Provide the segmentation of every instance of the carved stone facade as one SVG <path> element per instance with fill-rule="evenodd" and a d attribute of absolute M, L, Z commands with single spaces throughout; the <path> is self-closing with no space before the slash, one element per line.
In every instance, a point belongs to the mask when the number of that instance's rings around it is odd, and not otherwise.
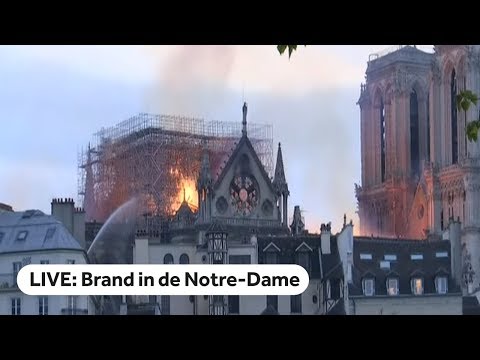
<path fill-rule="evenodd" d="M 466 113 L 456 109 L 456 95 L 467 88 L 480 95 L 480 45 L 436 45 L 433 53 L 426 53 L 413 46 L 405 46 L 395 51 L 369 61 L 366 73 L 366 83 L 361 85 L 361 94 L 358 104 L 361 110 L 361 138 L 362 184 L 356 187 L 360 221 L 360 231 L 362 235 L 413 239 L 440 238 L 451 219 L 460 220 L 462 224 L 462 240 L 472 258 L 471 262 L 474 274 L 480 274 L 480 259 L 474 259 L 476 254 L 480 255 L 480 142 L 469 142 L 466 137 L 466 124 L 479 116 L 479 106 L 474 106 Z M 473 276 L 473 289 L 480 287 L 480 277 Z"/>

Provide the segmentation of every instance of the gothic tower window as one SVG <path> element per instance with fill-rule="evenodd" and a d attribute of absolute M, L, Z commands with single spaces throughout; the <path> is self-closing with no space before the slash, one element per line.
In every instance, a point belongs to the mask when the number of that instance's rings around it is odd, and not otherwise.
<path fill-rule="evenodd" d="M 430 161 L 430 93 L 428 93 L 427 100 L 427 117 L 426 122 L 427 120 L 426 127 L 426 136 L 427 140 L 426 149 L 426 157 L 427 161 Z"/>
<path fill-rule="evenodd" d="M 418 99 L 417 94 L 415 90 L 412 90 L 410 97 L 410 151 L 411 169 L 412 175 L 416 176 L 420 174 L 419 143 L 419 122 Z"/>
<path fill-rule="evenodd" d="M 441 231 L 445 230 L 444 229 L 444 213 L 442 209 L 440 216 L 441 218 Z"/>
<path fill-rule="evenodd" d="M 380 112 L 381 142 L 381 181 L 383 182 L 385 181 L 386 159 L 386 146 L 385 119 L 385 108 L 384 103 L 382 98 L 381 101 L 380 108 Z"/>
<path fill-rule="evenodd" d="M 457 109 L 456 104 L 457 86 L 455 69 L 453 69 L 451 76 L 451 92 L 450 90 L 451 96 L 451 130 L 452 152 L 452 164 L 456 164 L 458 161 L 458 150 L 457 117 Z"/>

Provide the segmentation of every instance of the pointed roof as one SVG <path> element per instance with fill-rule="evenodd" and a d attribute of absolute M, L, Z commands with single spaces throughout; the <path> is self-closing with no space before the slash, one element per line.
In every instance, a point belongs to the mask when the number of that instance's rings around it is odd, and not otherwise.
<path fill-rule="evenodd" d="M 177 211 L 176 214 L 176 215 L 180 217 L 189 216 L 193 215 L 193 212 L 188 203 L 185 199 L 184 199 Z"/>
<path fill-rule="evenodd" d="M 199 177 L 197 183 L 197 187 L 198 189 L 206 187 L 210 187 L 212 183 L 211 169 L 210 165 L 209 156 L 208 152 L 206 148 L 204 148 L 200 172 Z"/>
<path fill-rule="evenodd" d="M 247 134 L 247 113 L 248 107 L 247 109 L 247 104 L 245 101 L 242 109 L 243 113 L 242 126 L 242 136 L 246 136 Z"/>
<path fill-rule="evenodd" d="M 256 152 L 248 137 L 245 134 L 238 143 L 235 149 L 229 158 L 227 162 L 223 168 L 214 185 L 215 190 L 219 187 L 238 154 L 244 144 L 249 150 L 254 162 L 258 167 L 262 176 L 272 192 L 275 191 L 273 187 L 272 182 Z"/>
<path fill-rule="evenodd" d="M 275 169 L 275 173 L 273 183 L 273 185 L 275 189 L 278 193 L 282 193 L 283 192 L 288 194 L 288 183 L 287 185 L 284 169 L 283 159 L 281 147 L 281 143 L 279 143 L 278 148 L 277 156 L 277 160 Z"/>
<path fill-rule="evenodd" d="M 278 311 L 271 305 L 268 305 L 262 312 L 260 315 L 280 315 Z"/>

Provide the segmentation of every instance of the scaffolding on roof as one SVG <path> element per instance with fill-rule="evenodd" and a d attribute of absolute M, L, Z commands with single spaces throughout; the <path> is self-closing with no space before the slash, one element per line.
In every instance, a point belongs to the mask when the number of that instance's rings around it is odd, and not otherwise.
<path fill-rule="evenodd" d="M 116 209 L 132 197 L 141 196 L 150 213 L 154 215 L 169 215 L 187 179 L 195 184 L 200 167 L 203 148 L 209 152 L 213 178 L 218 176 L 241 135 L 241 122 L 206 121 L 202 119 L 167 115 L 141 113 L 114 126 L 102 129 L 94 134 L 93 141 L 78 153 L 78 191 L 79 201 L 85 209 L 87 220 L 105 221 Z M 248 136 L 267 172 L 271 176 L 273 172 L 273 134 L 272 125 L 248 123 Z"/>

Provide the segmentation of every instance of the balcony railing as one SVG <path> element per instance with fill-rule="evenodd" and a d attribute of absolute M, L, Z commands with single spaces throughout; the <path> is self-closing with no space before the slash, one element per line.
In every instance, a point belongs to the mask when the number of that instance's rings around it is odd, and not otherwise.
<path fill-rule="evenodd" d="M 17 274 L 9 273 L 7 274 L 0 274 L 0 291 L 3 290 L 13 289 L 18 288 L 16 280 L 17 276 Z"/>
<path fill-rule="evenodd" d="M 62 308 L 61 311 L 61 315 L 88 315 L 88 311 L 87 309 L 69 308 Z"/>

